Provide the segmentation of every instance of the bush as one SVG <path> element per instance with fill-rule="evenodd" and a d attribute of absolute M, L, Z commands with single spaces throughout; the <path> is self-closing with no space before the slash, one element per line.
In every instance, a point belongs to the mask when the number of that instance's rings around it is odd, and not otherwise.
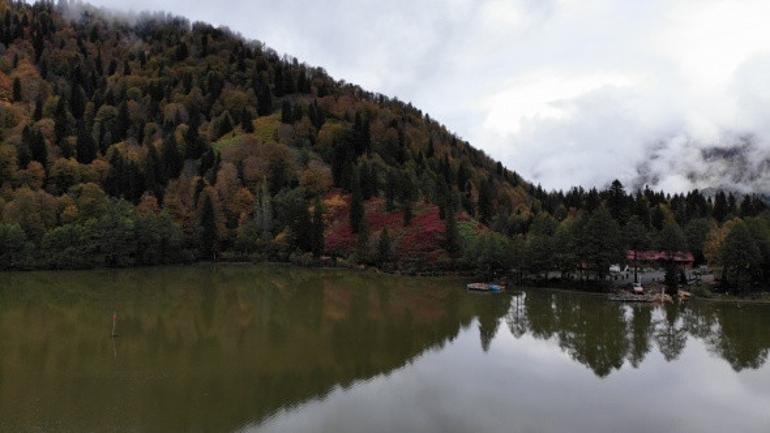
<path fill-rule="evenodd" d="M 32 245 L 27 242 L 26 234 L 18 224 L 0 224 L 0 270 L 21 269 L 29 266 L 29 261 Z"/>

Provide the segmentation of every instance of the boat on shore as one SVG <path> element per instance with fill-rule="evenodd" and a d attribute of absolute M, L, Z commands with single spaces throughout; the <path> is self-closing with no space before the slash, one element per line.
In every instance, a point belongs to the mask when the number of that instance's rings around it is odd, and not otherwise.
<path fill-rule="evenodd" d="M 501 284 L 493 283 L 470 283 L 465 286 L 468 291 L 482 292 L 497 293 L 501 292 L 505 290 L 505 286 Z"/>

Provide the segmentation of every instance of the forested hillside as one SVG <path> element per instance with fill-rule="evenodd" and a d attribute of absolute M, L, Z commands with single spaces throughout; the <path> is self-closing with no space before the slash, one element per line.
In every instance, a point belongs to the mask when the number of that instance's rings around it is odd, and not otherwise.
<path fill-rule="evenodd" d="M 735 271 L 735 277 L 761 281 L 770 276 L 770 234 L 763 201 L 751 195 L 739 199 L 719 193 L 713 201 L 697 192 L 672 196 L 646 190 L 628 194 L 618 182 L 604 191 L 547 192 L 528 183 L 409 104 L 330 78 L 323 69 L 310 66 L 220 28 L 158 13 L 118 19 L 94 8 L 47 3 L 0 2 L 0 269 L 61 268 L 144 265 L 202 260 L 271 259 L 311 263 L 327 256 L 348 261 L 404 269 L 467 267 L 490 271 L 514 268 L 532 276 L 559 269 L 571 277 L 580 264 L 583 276 L 603 277 L 609 264 L 624 260 L 624 248 L 692 249 L 700 262 L 707 260 Z M 732 266 L 723 250 L 734 234 L 751 242 L 752 266 Z"/>
<path fill-rule="evenodd" d="M 219 258 L 222 253 L 241 254 L 261 253 L 283 259 L 296 250 L 320 254 L 324 247 L 323 226 L 334 226 L 327 216 L 330 207 L 349 206 L 353 194 L 356 208 L 374 197 L 382 197 L 384 212 L 404 215 L 393 242 L 423 213 L 446 215 L 448 209 L 462 210 L 487 222 L 497 208 L 528 207 L 528 197 L 518 177 L 453 135 L 414 107 L 333 79 L 322 70 L 280 55 L 256 42 L 248 42 L 226 30 L 163 15 L 141 15 L 130 23 L 87 8 L 79 12 L 47 3 L 0 3 L 3 19 L 0 88 L 2 146 L 0 164 L 4 229 L 29 242 L 34 264 L 57 267 L 142 264 L 182 260 Z M 343 238 L 362 228 L 337 227 L 330 241 L 341 255 L 352 252 Z M 9 267 L 28 266 L 32 256 L 15 257 Z M 424 245 L 427 249 L 441 249 L 439 244 Z M 353 225 L 365 224 L 364 214 Z M 133 241 L 131 232 L 142 233 Z"/>

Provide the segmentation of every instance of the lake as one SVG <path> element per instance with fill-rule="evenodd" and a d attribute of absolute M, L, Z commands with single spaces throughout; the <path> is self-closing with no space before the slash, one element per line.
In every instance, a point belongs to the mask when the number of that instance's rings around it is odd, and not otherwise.
<path fill-rule="evenodd" d="M 464 292 L 463 281 L 453 278 L 419 278 L 340 270 L 312 270 L 272 265 L 203 265 L 199 266 L 77 272 L 0 273 L 0 432 L 610 432 L 770 432 L 770 306 L 693 302 L 683 306 L 630 306 L 609 302 L 602 296 L 536 289 L 483 296 Z M 110 338 L 113 312 L 117 312 L 117 338 Z"/>

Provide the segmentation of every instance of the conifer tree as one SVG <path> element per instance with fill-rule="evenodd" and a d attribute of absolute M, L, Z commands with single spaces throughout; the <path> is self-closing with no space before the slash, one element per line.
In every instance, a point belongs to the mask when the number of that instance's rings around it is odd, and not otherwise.
<path fill-rule="evenodd" d="M 36 161 L 40 162 L 43 167 L 47 167 L 48 161 L 48 154 L 47 147 L 44 136 L 40 130 L 35 128 L 30 131 L 29 137 L 30 141 L 29 143 L 29 147 L 31 154 L 32 159 Z"/>
<path fill-rule="evenodd" d="M 200 220 L 200 237 L 201 255 L 206 258 L 216 259 L 218 237 L 215 217 L 215 213 L 211 197 L 209 194 L 205 194 Z"/>
<path fill-rule="evenodd" d="M 126 189 L 127 183 L 125 179 L 126 175 L 124 165 L 125 165 L 124 160 L 120 152 L 113 148 L 110 158 L 110 167 L 105 180 L 105 192 L 114 197 L 121 197 Z"/>
<path fill-rule="evenodd" d="M 282 123 L 287 124 L 291 124 L 294 118 L 292 110 L 292 106 L 290 102 L 285 98 L 282 103 L 281 110 L 281 119 Z"/>
<path fill-rule="evenodd" d="M 272 114 L 272 98 L 271 91 L 269 85 L 265 81 L 261 79 L 257 79 L 255 91 L 257 98 L 257 110 L 259 116 L 264 116 Z"/>
<path fill-rule="evenodd" d="M 391 260 L 391 240 L 387 228 L 384 228 L 381 233 L 377 245 L 377 258 L 378 264 L 388 264 Z"/>
<path fill-rule="evenodd" d="M 182 42 L 177 45 L 177 48 L 175 53 L 175 57 L 177 61 L 182 61 L 186 59 L 189 55 L 189 51 L 186 42 Z"/>
<path fill-rule="evenodd" d="M 96 157 L 96 144 L 87 129 L 83 120 L 78 120 L 78 132 L 76 146 L 77 160 L 82 164 L 90 164 Z"/>
<path fill-rule="evenodd" d="M 168 180 L 164 165 L 159 155 L 156 147 L 152 143 L 148 147 L 148 152 L 144 167 L 145 179 L 145 185 L 147 190 L 152 192 L 154 196 L 159 199 L 163 199 L 164 187 Z"/>
<path fill-rule="evenodd" d="M 647 249 L 649 246 L 649 237 L 644 226 L 637 216 L 633 216 L 625 226 L 623 232 L 626 238 L 626 243 L 629 249 L 634 252 L 633 260 L 634 270 L 634 281 L 638 283 L 638 263 L 636 255 L 641 251 Z"/>
<path fill-rule="evenodd" d="M 70 94 L 70 112 L 76 119 L 80 119 L 83 115 L 85 108 L 84 92 L 80 85 L 73 83 Z"/>
<path fill-rule="evenodd" d="M 737 213 L 737 203 L 735 195 L 731 192 L 728 196 L 727 201 L 728 202 L 727 209 L 728 215 L 733 215 L 734 217 Z"/>
<path fill-rule="evenodd" d="M 390 212 L 395 209 L 395 200 L 398 187 L 398 177 L 394 169 L 387 169 L 386 180 L 385 192 L 386 204 L 386 211 Z"/>
<path fill-rule="evenodd" d="M 272 199 L 268 187 L 267 181 L 263 179 L 261 191 L 261 214 L 262 218 L 261 227 L 263 239 L 272 239 L 273 219 Z"/>
<path fill-rule="evenodd" d="M 409 226 L 413 217 L 414 195 L 415 195 L 413 181 L 407 172 L 402 175 L 400 198 L 403 217 L 403 226 Z"/>
<path fill-rule="evenodd" d="M 12 94 L 13 102 L 21 102 L 22 98 L 22 91 L 21 82 L 20 80 L 17 76 L 13 81 L 13 85 Z"/>
<path fill-rule="evenodd" d="M 64 138 L 69 134 L 70 127 L 68 114 L 64 98 L 60 97 L 57 103 L 54 114 L 54 137 L 56 144 L 61 143 Z"/>
<path fill-rule="evenodd" d="M 127 103 L 124 100 L 119 106 L 117 116 L 115 120 L 115 125 L 113 133 L 113 139 L 119 141 L 125 139 L 127 135 L 128 131 L 130 127 L 130 120 Z"/>
<path fill-rule="evenodd" d="M 164 167 L 164 171 L 168 179 L 174 179 L 178 177 L 181 171 L 183 164 L 182 158 L 177 147 L 174 136 L 169 133 L 164 140 L 162 154 L 162 163 Z"/>
<path fill-rule="evenodd" d="M 32 160 L 31 150 L 30 152 L 31 132 L 29 126 L 25 126 L 22 132 L 22 138 L 20 143 L 16 148 L 16 154 L 18 166 L 19 169 L 26 169 L 28 165 Z"/>
<path fill-rule="evenodd" d="M 445 217 L 444 248 L 452 259 L 459 257 L 461 251 L 459 235 L 456 216 L 456 211 L 455 200 L 450 196 L 447 201 Z"/>
<path fill-rule="evenodd" d="M 608 192 L 607 204 L 611 215 L 618 223 L 625 224 L 627 218 L 626 207 L 626 195 L 625 190 L 622 184 L 619 180 L 615 179 L 612 183 Z"/>
<path fill-rule="evenodd" d="M 323 254 L 324 246 L 324 233 L 325 227 L 323 219 L 323 205 L 320 199 L 317 198 L 314 205 L 314 209 L 312 221 L 312 238 L 311 245 L 313 256 L 318 259 Z"/>
<path fill-rule="evenodd" d="M 308 116 L 311 122 L 315 127 L 316 129 L 320 130 L 325 122 L 325 118 L 323 112 L 319 107 L 315 99 L 312 104 L 309 105 L 308 110 Z"/>
<path fill-rule="evenodd" d="M 714 218 L 720 223 L 724 222 L 728 213 L 728 207 L 727 200 L 726 196 L 723 191 L 719 191 L 715 197 L 714 206 L 712 214 Z"/>
<path fill-rule="evenodd" d="M 434 157 L 435 152 L 435 148 L 434 143 L 432 137 L 430 137 L 428 142 L 427 149 L 425 155 L 425 157 L 429 159 Z"/>
<path fill-rule="evenodd" d="M 253 119 L 250 110 L 244 107 L 241 112 L 241 127 L 245 133 L 253 133 L 254 131 Z"/>
<path fill-rule="evenodd" d="M 224 112 L 220 119 L 218 130 L 216 134 L 217 138 L 221 137 L 233 131 L 233 126 L 228 112 Z"/>
<path fill-rule="evenodd" d="M 484 179 L 481 184 L 479 191 L 478 205 L 477 206 L 479 219 L 483 224 L 488 225 L 491 221 L 493 210 L 493 187 L 489 179 Z"/>
<path fill-rule="evenodd" d="M 313 232 L 314 226 L 306 201 L 300 197 L 292 200 L 291 205 L 288 210 L 287 214 L 290 231 L 292 235 L 292 242 L 295 247 L 305 252 L 313 252 L 314 248 L 314 243 L 315 237 Z"/>
<path fill-rule="evenodd" d="M 369 228 L 365 216 L 363 216 L 360 225 L 359 229 L 357 233 L 356 242 L 356 254 L 359 263 L 367 263 L 369 260 Z"/>
<path fill-rule="evenodd" d="M 185 157 L 188 159 L 199 159 L 204 153 L 206 149 L 199 134 L 200 120 L 200 114 L 197 108 L 193 108 L 189 115 L 189 119 L 188 128 L 185 135 L 185 142 L 186 146 Z"/>
<path fill-rule="evenodd" d="M 358 233 L 361 229 L 364 216 L 364 211 L 363 198 L 361 188 L 360 175 L 357 169 L 353 173 L 351 204 L 350 209 L 350 216 L 349 214 L 351 228 L 354 233 Z"/>
<path fill-rule="evenodd" d="M 41 120 L 43 116 L 43 102 L 42 98 L 38 97 L 36 100 L 35 104 L 35 108 L 33 114 L 33 118 L 36 122 L 37 121 Z"/>

